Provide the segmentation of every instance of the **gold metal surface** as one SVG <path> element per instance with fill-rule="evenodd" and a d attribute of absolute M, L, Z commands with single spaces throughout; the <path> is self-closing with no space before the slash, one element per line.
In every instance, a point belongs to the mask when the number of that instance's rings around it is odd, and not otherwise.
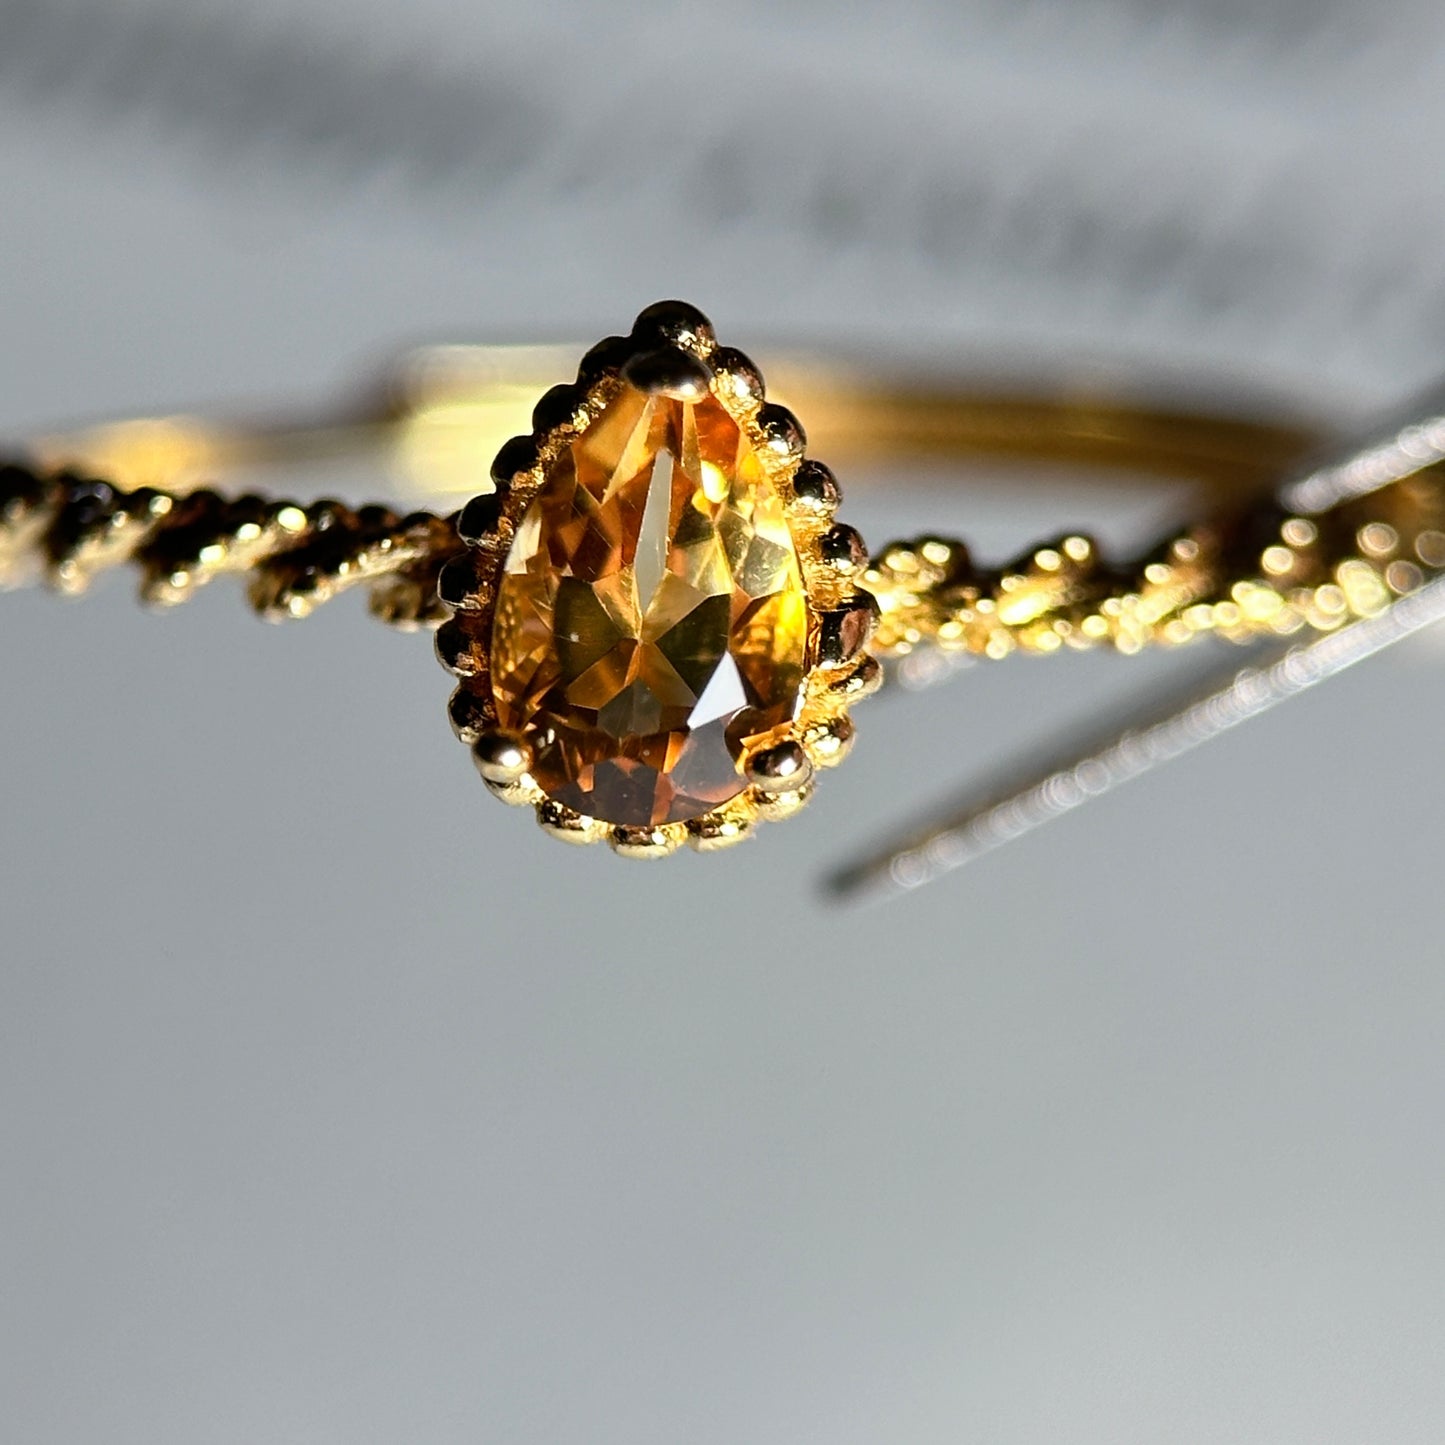
<path fill-rule="evenodd" d="M 1439 457 L 1417 446 L 1397 473 L 1351 472 L 1313 508 L 1308 493 L 1272 495 L 1319 439 L 1319 428 L 1107 399 L 1064 386 L 1039 393 L 867 382 L 858 371 L 782 362 L 771 372 L 835 463 L 1024 457 L 1197 482 L 1202 515 L 1139 556 L 1107 560 L 1089 537 L 1070 532 L 1002 567 L 978 564 L 958 538 L 924 537 L 869 552 L 854 530 L 834 521 L 839 489 L 831 471 L 804 459 L 802 426 L 764 394 L 760 373 L 742 354 L 718 348 L 699 313 L 670 302 L 640 317 L 664 369 L 647 383 L 663 394 L 722 396 L 783 494 L 808 593 L 810 653 L 802 706 L 785 734 L 737 761 L 748 783 L 734 800 L 700 817 L 645 827 L 605 827 L 547 797 L 529 773 L 531 741 L 498 729 L 490 672 L 496 575 L 524 506 L 553 456 L 615 393 L 629 343 L 613 337 L 585 356 L 578 382 L 538 397 L 576 358 L 558 348 L 434 348 L 407 359 L 374 406 L 334 423 L 225 428 L 185 418 L 138 420 L 33 440 L 25 462 L 0 469 L 0 586 L 41 577 L 72 594 L 108 568 L 135 565 L 146 601 L 173 606 L 222 573 L 243 577 L 251 605 L 267 619 L 301 617 L 342 591 L 362 586 L 376 615 L 397 626 L 437 628 L 437 653 L 458 681 L 450 718 L 492 791 L 507 802 L 534 807 L 546 831 L 570 841 L 607 841 L 623 856 L 661 857 L 685 843 L 706 851 L 749 836 L 756 821 L 786 816 L 807 800 L 815 771 L 838 763 L 854 741 L 848 708 L 883 681 L 878 661 L 928 647 L 989 658 L 1106 646 L 1127 653 L 1211 633 L 1236 641 L 1326 631 L 1381 614 L 1445 570 L 1445 489 Z M 372 457 L 403 494 L 453 498 L 475 491 L 498 444 L 503 495 L 485 492 L 462 509 L 415 510 L 212 490 L 226 475 Z"/>
<path fill-rule="evenodd" d="M 1350 497 L 1315 515 L 1302 515 L 1270 501 L 1253 504 L 1189 526 L 1139 557 L 1110 562 L 1088 537 L 1070 533 L 1002 567 L 978 567 L 961 541 L 934 537 L 886 546 L 862 579 L 883 610 L 874 646 L 879 655 L 898 656 L 922 645 L 996 659 L 1017 651 L 1040 653 L 1108 647 L 1130 654 L 1150 645 L 1177 646 L 1207 632 L 1240 643 L 1259 637 L 1288 637 L 1306 630 L 1327 631 L 1382 612 L 1436 571 L 1445 529 L 1445 469 L 1434 463 L 1364 495 Z"/>
<path fill-rule="evenodd" d="M 553 386 L 537 405 L 532 430 L 504 443 L 492 468 L 492 490 L 468 502 L 457 522 L 467 552 L 447 565 L 440 592 L 454 615 L 438 632 L 438 656 L 459 681 L 450 711 L 488 781 L 517 748 L 534 759 L 528 775 L 499 778 L 506 801 L 536 801 L 541 826 L 574 842 L 601 836 L 623 857 L 661 858 L 686 842 L 708 852 L 746 838 L 780 794 L 800 806 L 815 765 L 825 767 L 851 732 L 847 711 L 868 689 L 838 687 L 863 670 L 875 610 L 855 584 L 868 563 L 861 537 L 832 518 L 838 488 L 820 486 L 821 464 L 805 461 L 802 429 L 790 412 L 768 401 L 756 370 L 743 354 L 719 347 L 707 319 L 679 302 L 644 311 L 629 338 L 610 338 L 583 357 L 575 383 Z M 793 489 L 800 472 L 831 499 L 825 506 Z"/>
<path fill-rule="evenodd" d="M 1280 417 L 1274 401 L 1256 403 L 1256 411 L 1198 410 L 1086 380 L 1037 378 L 1010 386 L 984 376 L 944 384 L 787 350 L 761 359 L 769 396 L 806 420 L 810 444 L 837 469 L 1010 459 L 1137 475 L 1141 486 L 1169 477 L 1194 481 L 1214 501 L 1257 495 L 1319 444 L 1323 431 L 1308 419 Z M 574 368 L 583 346 L 457 346 L 424 347 L 403 358 L 365 406 L 332 416 L 232 426 L 189 415 L 135 419 L 40 435 L 29 440 L 24 451 L 42 471 L 70 470 L 103 477 L 124 491 L 144 487 L 184 491 L 212 483 L 220 473 L 310 469 L 322 464 L 365 462 L 394 495 L 430 504 L 471 496 L 504 441 L 529 430 L 536 398 Z"/>

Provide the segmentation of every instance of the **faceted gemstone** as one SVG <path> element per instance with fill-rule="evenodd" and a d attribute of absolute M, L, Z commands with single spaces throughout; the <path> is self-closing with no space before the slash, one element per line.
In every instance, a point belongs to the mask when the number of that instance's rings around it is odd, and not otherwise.
<path fill-rule="evenodd" d="M 546 794 L 588 816 L 624 825 L 652 825 L 698 817 L 733 798 L 745 785 L 739 759 L 745 747 L 792 720 L 801 698 L 807 638 L 807 601 L 782 502 L 738 423 L 710 395 L 693 402 L 649 395 L 625 384 L 613 403 L 560 454 L 520 520 L 498 592 L 490 660 L 499 726 L 528 733 L 534 743 L 533 775 Z"/>

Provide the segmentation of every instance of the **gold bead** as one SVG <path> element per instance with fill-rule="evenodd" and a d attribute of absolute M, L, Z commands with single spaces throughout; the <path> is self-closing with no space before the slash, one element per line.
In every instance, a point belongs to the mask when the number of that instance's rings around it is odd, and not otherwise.
<path fill-rule="evenodd" d="M 812 764 L 805 750 L 798 742 L 789 740 L 759 751 L 745 761 L 744 771 L 749 780 L 765 793 L 778 793 L 794 791 L 808 781 L 812 771 Z"/>
<path fill-rule="evenodd" d="M 532 763 L 533 757 L 531 748 L 524 740 L 512 734 L 497 731 L 481 734 L 473 744 L 472 753 L 477 770 L 486 781 L 501 784 L 515 783 L 526 774 Z"/>
<path fill-rule="evenodd" d="M 544 799 L 535 806 L 538 824 L 549 836 L 571 844 L 584 845 L 598 842 L 607 837 L 610 828 L 607 824 L 585 816 L 553 799 Z"/>
<path fill-rule="evenodd" d="M 755 788 L 751 794 L 758 816 L 767 821 L 781 821 L 794 815 L 803 808 L 812 796 L 813 786 L 810 782 L 801 787 L 790 791 L 770 793 Z"/>
<path fill-rule="evenodd" d="M 752 824 L 745 819 L 725 813 L 714 813 L 690 821 L 687 825 L 687 841 L 689 846 L 699 852 L 710 852 L 733 846 L 752 836 Z"/>
<path fill-rule="evenodd" d="M 668 856 L 682 845 L 686 837 L 686 827 L 682 824 L 667 824 L 648 827 L 616 826 L 610 828 L 605 836 L 614 853 L 627 858 L 649 860 Z"/>
<path fill-rule="evenodd" d="M 543 800 L 544 795 L 541 788 L 530 775 L 525 774 L 517 780 L 505 783 L 483 778 L 485 785 L 494 797 L 510 806 L 525 807 L 534 806 Z"/>
<path fill-rule="evenodd" d="M 843 524 L 834 524 L 819 540 L 819 553 L 824 564 L 839 575 L 850 578 L 862 573 L 868 567 L 868 552 L 862 537 L 854 528 Z"/>
<path fill-rule="evenodd" d="M 816 724 L 805 732 L 803 742 L 808 754 L 816 767 L 835 767 L 844 760 L 851 749 L 855 735 L 854 725 L 849 717 L 843 715 L 822 723 Z"/>

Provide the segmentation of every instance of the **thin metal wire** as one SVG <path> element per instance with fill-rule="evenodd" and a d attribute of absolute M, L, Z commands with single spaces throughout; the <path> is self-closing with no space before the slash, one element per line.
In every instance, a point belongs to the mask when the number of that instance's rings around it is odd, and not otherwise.
<path fill-rule="evenodd" d="M 1400 415 L 1378 428 L 1345 456 L 1335 455 L 1281 491 L 1281 501 L 1287 509 L 1314 515 L 1395 482 L 1445 458 L 1445 387 L 1437 386 L 1411 403 Z"/>
<path fill-rule="evenodd" d="M 1290 699 L 1363 660 L 1445 618 L 1445 581 L 1442 577 L 1394 603 L 1387 611 L 1285 651 L 1272 661 L 1233 670 L 1223 686 L 1215 679 L 1201 691 L 1197 683 L 1153 708 L 1154 721 L 1136 721 L 1067 762 L 1025 765 L 1003 791 L 969 796 L 940 819 L 882 851 L 842 867 L 827 880 L 832 891 L 851 898 L 879 900 L 914 890 L 1149 772 Z"/>

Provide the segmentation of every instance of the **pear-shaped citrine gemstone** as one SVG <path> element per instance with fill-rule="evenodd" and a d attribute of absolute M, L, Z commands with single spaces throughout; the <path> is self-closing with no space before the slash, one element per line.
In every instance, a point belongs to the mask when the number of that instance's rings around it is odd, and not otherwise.
<path fill-rule="evenodd" d="M 549 796 L 589 817 L 640 827 L 698 817 L 726 802 L 745 787 L 739 759 L 749 743 L 794 718 L 802 690 L 807 640 L 807 602 L 796 551 L 779 495 L 737 421 L 710 395 L 691 401 L 648 395 L 625 384 L 610 405 L 557 457 L 519 522 L 498 592 L 490 660 L 498 725 L 527 734 L 534 748 L 533 777 Z"/>

